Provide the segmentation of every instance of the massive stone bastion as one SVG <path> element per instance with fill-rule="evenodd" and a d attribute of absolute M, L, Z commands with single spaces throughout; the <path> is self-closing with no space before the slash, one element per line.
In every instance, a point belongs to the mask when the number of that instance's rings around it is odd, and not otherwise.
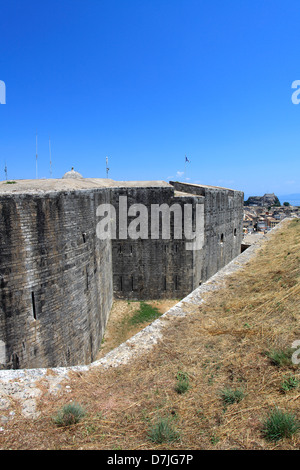
<path fill-rule="evenodd" d="M 88 364 L 94 360 L 99 349 L 114 297 L 140 300 L 166 298 L 180 299 L 195 289 L 240 253 L 242 239 L 243 193 L 225 188 L 164 181 L 118 182 L 108 179 L 70 178 L 43 180 L 20 180 L 11 185 L 0 181 L 0 278 L 1 290 L 0 313 L 0 369 L 55 367 Z M 105 237 L 99 235 L 99 223 L 104 220 L 104 214 L 116 230 Z M 178 235 L 178 224 L 174 213 L 182 215 L 182 237 Z M 158 217 L 158 230 L 153 238 L 153 213 Z M 134 236 L 130 236 L 130 224 L 136 228 Z M 190 219 L 190 231 L 186 229 L 187 213 Z M 141 213 L 149 215 L 146 221 L 139 219 Z M 124 236 L 124 219 L 129 227 Z M 196 238 L 191 241 L 191 229 Z M 112 208 L 110 213 L 103 209 Z"/>

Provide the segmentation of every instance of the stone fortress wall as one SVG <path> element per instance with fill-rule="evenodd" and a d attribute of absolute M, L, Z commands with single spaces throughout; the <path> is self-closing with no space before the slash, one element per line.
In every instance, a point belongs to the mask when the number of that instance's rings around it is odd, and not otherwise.
<path fill-rule="evenodd" d="M 0 313 L 0 368 L 7 369 L 70 366 L 80 364 L 88 364 L 94 360 L 99 349 L 114 298 L 143 299 L 173 298 L 178 299 L 184 297 L 240 253 L 242 237 L 243 193 L 222 188 L 177 183 L 153 182 L 116 182 L 106 179 L 83 179 L 78 181 L 72 180 L 51 180 L 19 181 L 14 185 L 0 184 L 0 282 L 1 290 Z M 197 205 L 202 209 L 202 248 L 196 251 L 186 249 L 186 239 L 175 239 L 171 217 L 171 239 L 165 239 L 114 239 L 99 239 L 96 234 L 98 219 L 96 212 L 100 204 L 112 204 L 116 211 L 117 233 L 119 228 L 120 196 L 126 196 L 128 207 L 134 204 L 142 204 L 150 210 L 153 204 L 179 205 L 192 204 L 194 213 Z M 149 217 L 149 234 L 151 221 Z"/>

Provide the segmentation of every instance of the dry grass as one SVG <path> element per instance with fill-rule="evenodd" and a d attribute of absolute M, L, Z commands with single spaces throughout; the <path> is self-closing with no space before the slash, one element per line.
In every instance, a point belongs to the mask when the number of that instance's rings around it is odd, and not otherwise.
<path fill-rule="evenodd" d="M 40 403 L 41 416 L 31 421 L 18 415 L 7 426 L 1 437 L 0 447 L 4 449 L 173 449 L 299 449 L 299 433 L 290 438 L 273 443 L 265 440 L 262 434 L 262 423 L 270 408 L 277 406 L 282 410 L 299 415 L 300 388 L 294 388 L 286 393 L 282 393 L 281 384 L 285 377 L 291 374 L 299 378 L 299 365 L 274 366 L 265 352 L 274 349 L 288 349 L 300 336 L 300 249 L 300 222 L 296 220 L 274 234 L 269 242 L 265 244 L 256 257 L 242 270 L 229 277 L 225 288 L 207 295 L 201 306 L 190 306 L 190 313 L 187 317 L 174 319 L 168 322 L 163 341 L 148 354 L 127 365 L 106 371 L 95 369 L 87 373 L 75 374 L 68 383 L 71 387 L 71 392 L 50 396 L 46 392 Z M 87 411 L 87 415 L 77 424 L 63 428 L 55 426 L 52 417 L 59 408 L 70 401 L 80 403 Z M 157 444 L 148 439 L 149 428 L 161 418 L 169 419 L 180 438 L 171 442 Z M 243 390 L 243 400 L 225 407 L 220 393 L 225 387 Z M 176 377 L 179 371 L 188 375 L 190 388 L 185 394 L 178 394 L 175 389 Z"/>

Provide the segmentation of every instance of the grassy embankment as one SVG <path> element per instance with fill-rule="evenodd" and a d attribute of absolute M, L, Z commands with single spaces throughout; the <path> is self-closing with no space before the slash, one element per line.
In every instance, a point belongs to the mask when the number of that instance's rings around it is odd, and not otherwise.
<path fill-rule="evenodd" d="M 81 374 L 75 374 L 69 385 L 69 392 L 51 396 L 45 392 L 40 404 L 41 415 L 35 420 L 24 419 L 17 414 L 1 434 L 1 448 L 22 449 L 211 449 L 298 449 L 300 445 L 299 419 L 300 385 L 300 366 L 291 362 L 292 345 L 300 336 L 300 220 L 295 220 L 276 232 L 251 261 L 242 269 L 226 279 L 226 287 L 205 295 L 205 302 L 198 306 L 191 304 L 189 316 L 168 321 L 163 340 L 151 352 L 127 365 L 105 371 L 97 369 Z M 62 406 L 71 401 L 78 404 L 85 410 L 78 422 L 67 426 L 60 426 L 53 419 Z"/>

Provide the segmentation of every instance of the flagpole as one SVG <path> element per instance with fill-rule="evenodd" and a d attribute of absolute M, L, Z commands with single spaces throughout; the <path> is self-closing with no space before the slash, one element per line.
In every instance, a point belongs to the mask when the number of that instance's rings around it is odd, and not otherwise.
<path fill-rule="evenodd" d="M 37 136 L 37 132 L 36 134 L 36 180 L 38 177 L 38 170 L 37 165 L 38 151 Z"/>
<path fill-rule="evenodd" d="M 50 162 L 50 178 L 52 178 L 52 165 L 51 154 L 51 150 L 50 135 L 49 138 L 49 146 Z"/>

